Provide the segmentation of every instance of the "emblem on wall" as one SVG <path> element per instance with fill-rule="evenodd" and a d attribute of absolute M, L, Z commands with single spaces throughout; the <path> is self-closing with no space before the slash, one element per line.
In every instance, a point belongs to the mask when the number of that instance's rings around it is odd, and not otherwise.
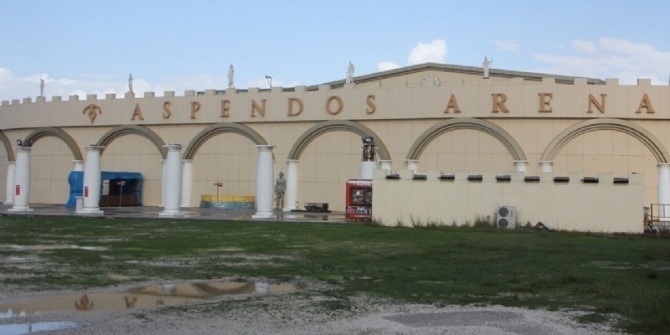
<path fill-rule="evenodd" d="M 94 104 L 89 104 L 84 108 L 83 113 L 84 114 L 88 114 L 89 119 L 91 120 L 91 124 L 93 124 L 95 119 L 96 118 L 98 114 L 102 114 L 102 110 L 101 109 L 98 105 Z"/>

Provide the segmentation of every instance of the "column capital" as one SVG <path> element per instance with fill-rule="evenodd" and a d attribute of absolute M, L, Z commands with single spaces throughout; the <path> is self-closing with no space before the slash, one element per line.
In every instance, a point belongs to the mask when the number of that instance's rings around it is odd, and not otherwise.
<path fill-rule="evenodd" d="M 15 147 L 18 153 L 19 151 L 26 152 L 30 152 L 32 148 L 28 146 L 19 146 Z"/>
<path fill-rule="evenodd" d="M 85 149 L 90 150 L 101 150 L 105 148 L 104 146 L 100 146 L 91 144 L 92 145 L 88 145 L 84 146 Z"/>
<path fill-rule="evenodd" d="M 165 148 L 175 150 L 181 150 L 182 146 L 181 144 L 166 144 L 162 146 Z"/>
<path fill-rule="evenodd" d="M 276 145 L 255 145 L 255 147 L 259 149 L 261 151 L 270 151 L 276 147 Z"/>

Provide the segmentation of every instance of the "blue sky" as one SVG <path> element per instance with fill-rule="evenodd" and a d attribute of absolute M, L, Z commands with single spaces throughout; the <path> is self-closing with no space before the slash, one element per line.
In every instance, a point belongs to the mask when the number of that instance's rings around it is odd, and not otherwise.
<path fill-rule="evenodd" d="M 128 88 L 128 75 L 132 72 L 134 91 L 140 96 L 147 90 L 161 96 L 165 90 L 175 90 L 179 96 L 184 90 L 226 89 L 229 64 L 235 66 L 235 86 L 239 88 L 258 87 L 267 88 L 266 74 L 273 78 L 273 86 L 312 85 L 345 78 L 349 61 L 356 66 L 355 76 L 419 63 L 433 62 L 480 67 L 484 57 L 493 57 L 492 68 L 605 78 L 620 78 L 621 83 L 634 85 L 636 78 L 651 78 L 654 84 L 667 85 L 670 77 L 670 1 L 571 0 L 551 1 L 420 1 L 368 1 L 364 0 L 314 1 L 160 1 L 0 0 L 0 101 L 38 96 L 40 77 L 45 79 L 44 96 L 86 94 L 124 93 Z"/>

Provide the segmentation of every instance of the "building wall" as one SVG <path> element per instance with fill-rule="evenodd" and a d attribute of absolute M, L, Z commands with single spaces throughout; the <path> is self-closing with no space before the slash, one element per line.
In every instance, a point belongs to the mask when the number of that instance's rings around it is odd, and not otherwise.
<path fill-rule="evenodd" d="M 59 127 L 75 140 L 79 147 L 98 142 L 104 134 L 119 125 L 142 125 L 156 133 L 165 143 L 179 143 L 185 147 L 207 126 L 218 123 L 238 123 L 248 126 L 274 146 L 275 174 L 286 169 L 286 159 L 299 138 L 312 127 L 326 121 L 353 120 L 372 130 L 389 151 L 394 171 L 404 170 L 406 157 L 412 145 L 430 127 L 447 119 L 470 118 L 487 120 L 507 131 L 519 144 L 528 159 L 528 175 L 539 175 L 539 160 L 551 141 L 564 130 L 585 120 L 607 118 L 619 119 L 644 128 L 665 148 L 670 147 L 670 86 L 651 86 L 649 80 L 640 80 L 638 85 L 619 85 L 615 79 L 601 85 L 589 85 L 586 79 L 575 79 L 573 84 L 560 83 L 549 77 L 536 80 L 503 77 L 481 78 L 481 74 L 446 72 L 440 68 L 376 78 L 352 85 L 322 85 L 314 89 L 301 86 L 286 90 L 276 87 L 269 90 L 250 89 L 246 92 L 231 89 L 222 94 L 209 90 L 200 95 L 188 90 L 182 97 L 166 91 L 161 97 L 147 91 L 142 98 L 130 93 L 121 98 L 111 94 L 100 100 L 95 96 L 25 100 L 3 101 L 0 107 L 3 134 L 12 141 L 43 127 Z M 635 173 L 643 176 L 643 204 L 657 202 L 658 161 L 640 141 L 628 134 L 609 130 L 599 130 L 575 138 L 559 152 L 554 161 L 554 175 L 581 174 L 585 176 L 608 173 L 618 177 Z M 359 176 L 361 149 L 360 136 L 350 131 L 326 132 L 311 142 L 299 158 L 298 202 L 329 202 L 333 210 L 344 210 L 344 181 Z M 238 134 L 223 133 L 213 137 L 203 144 L 193 158 L 193 185 L 191 204 L 197 207 L 201 194 L 216 194 L 215 181 L 224 181 L 220 194 L 254 195 L 257 152 L 252 141 Z M 440 135 L 430 143 L 419 158 L 418 171 L 490 173 L 514 173 L 514 161 L 508 150 L 499 141 L 488 134 L 472 129 L 460 129 Z M 144 205 L 159 206 L 162 174 L 160 150 L 147 139 L 137 135 L 120 136 L 109 144 L 102 154 L 102 170 L 142 171 L 144 178 Z M 64 203 L 67 196 L 67 175 L 72 167 L 73 154 L 60 138 L 44 137 L 34 143 L 32 151 L 32 186 L 30 203 Z M 591 102 L 589 96 L 605 104 L 602 112 Z M 503 105 L 493 103 L 501 94 L 507 99 Z M 0 164 L 0 176 L 6 175 L 7 164 Z M 0 161 L 7 161 L 9 156 L 0 149 Z M 439 85 L 425 79 L 433 76 L 439 78 Z M 5 188 L 5 178 L 0 178 L 0 187 Z"/>
<path fill-rule="evenodd" d="M 426 180 L 414 180 L 412 171 L 400 171 L 400 179 L 387 179 L 385 170 L 377 170 L 374 177 L 373 218 L 384 225 L 395 226 L 458 225 L 473 224 L 477 221 L 497 222 L 497 209 L 501 206 L 511 206 L 515 208 L 516 225 L 530 224 L 534 226 L 539 222 L 553 229 L 573 231 L 643 233 L 642 178 L 638 175 L 631 175 L 626 184 L 615 183 L 612 174 L 600 174 L 598 183 L 582 183 L 582 175 L 571 175 L 569 183 L 555 183 L 553 174 L 541 174 L 539 183 L 524 181 L 524 175 L 519 173 L 511 174 L 511 181 L 497 182 L 495 173 L 483 174 L 481 181 L 469 181 L 467 173 L 456 173 L 453 181 L 438 180 L 440 173 L 428 172 Z"/>

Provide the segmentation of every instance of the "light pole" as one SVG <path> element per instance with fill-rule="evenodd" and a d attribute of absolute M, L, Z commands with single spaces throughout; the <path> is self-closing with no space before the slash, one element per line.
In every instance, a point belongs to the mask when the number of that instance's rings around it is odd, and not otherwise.
<path fill-rule="evenodd" d="M 270 88 L 272 88 L 272 77 L 268 75 L 266 75 L 265 78 L 268 82 Z"/>
<path fill-rule="evenodd" d="M 213 184 L 216 186 L 216 204 L 215 206 L 218 210 L 219 206 L 219 188 L 223 186 L 223 183 L 220 181 L 218 181 Z"/>

